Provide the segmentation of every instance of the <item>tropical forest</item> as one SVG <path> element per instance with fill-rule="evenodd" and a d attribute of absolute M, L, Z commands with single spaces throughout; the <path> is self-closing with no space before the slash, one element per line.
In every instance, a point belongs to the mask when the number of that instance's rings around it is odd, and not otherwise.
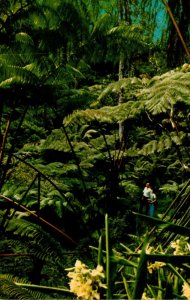
<path fill-rule="evenodd" d="M 1 0 L 0 7 L 0 299 L 30 300 L 35 299 L 75 299 L 84 300 L 117 299 L 135 300 L 190 299 L 190 118 L 190 0 Z"/>

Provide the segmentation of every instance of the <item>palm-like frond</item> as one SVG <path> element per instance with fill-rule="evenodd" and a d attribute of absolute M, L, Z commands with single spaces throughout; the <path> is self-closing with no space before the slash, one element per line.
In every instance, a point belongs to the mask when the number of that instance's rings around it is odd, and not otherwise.
<path fill-rule="evenodd" d="M 120 105 L 114 106 L 109 106 L 103 107 L 98 110 L 93 109 L 89 110 L 89 109 L 82 111 L 83 110 L 77 111 L 76 111 L 71 115 L 67 117 L 65 117 L 64 121 L 64 125 L 66 126 L 74 124 L 81 124 L 85 122 L 89 122 L 110 123 L 115 123 L 127 120 L 127 119 L 131 119 L 135 117 L 139 114 L 141 113 L 144 108 L 144 104 L 143 103 L 139 103 L 135 101 L 127 101 L 129 102 Z"/>
<path fill-rule="evenodd" d="M 162 186 L 160 189 L 160 191 L 163 193 L 167 193 L 165 194 L 169 193 L 173 193 L 175 195 L 177 192 L 179 188 L 178 184 L 174 181 L 170 180 L 168 182 L 163 185 Z"/>
<path fill-rule="evenodd" d="M 124 21 L 121 21 L 119 25 L 115 27 L 112 28 L 108 33 L 108 34 L 121 37 L 125 39 L 125 38 L 130 40 L 130 39 L 134 40 L 138 42 L 142 40 L 142 30 L 143 30 L 141 26 L 134 24 L 132 24 L 132 25 Z"/>
<path fill-rule="evenodd" d="M 42 297 L 42 293 L 41 296 L 39 293 L 35 292 L 31 292 L 28 290 L 19 286 L 14 283 L 15 280 L 19 282 L 20 280 L 17 278 L 12 277 L 14 276 L 8 275 L 0 275 L 0 294 L 3 299 L 13 299 L 24 300 L 22 299 L 30 300 L 31 298 L 36 299 L 38 299 Z"/>
<path fill-rule="evenodd" d="M 92 37 L 96 37 L 98 36 L 99 38 L 104 35 L 107 31 L 109 27 L 107 26 L 110 26 L 110 22 L 113 22 L 112 16 L 108 13 L 101 15 L 98 19 L 94 25 L 92 32 Z"/>
<path fill-rule="evenodd" d="M 141 26 L 134 24 L 130 24 L 124 21 L 123 21 L 117 26 L 116 26 L 109 30 L 108 35 L 109 44 L 108 45 L 110 51 L 111 52 L 107 54 L 108 58 L 111 53 L 112 53 L 112 57 L 116 57 L 117 54 L 118 61 L 119 61 L 121 53 L 124 55 L 125 59 L 130 59 L 128 58 L 134 55 L 135 56 L 139 53 L 141 53 L 147 49 L 148 45 L 145 41 L 145 39 L 143 35 L 143 29 Z"/>
<path fill-rule="evenodd" d="M 146 89 L 142 90 L 142 94 L 146 99 L 146 106 L 145 104 L 146 109 L 150 111 L 154 115 L 167 112 L 170 113 L 178 102 L 181 102 L 189 104 L 190 102 L 190 72 L 185 73 L 181 71 L 171 71 L 160 76 L 157 76 L 150 80 L 149 85 Z"/>
<path fill-rule="evenodd" d="M 173 132 L 167 135 L 160 136 L 159 140 L 152 140 L 145 145 L 143 147 L 141 151 L 140 152 L 141 154 L 148 155 L 152 154 L 156 152 L 161 152 L 167 149 L 171 149 L 173 145 L 178 145 L 176 146 L 182 145 L 182 142 L 185 135 L 183 132 L 179 132 L 178 136 L 175 132 Z"/>
<path fill-rule="evenodd" d="M 24 32 L 20 32 L 16 34 L 15 37 L 16 41 L 21 42 L 19 43 L 23 43 L 27 45 L 33 45 L 33 40 L 30 35 Z"/>
<path fill-rule="evenodd" d="M 137 95 L 138 90 L 142 88 L 142 81 L 138 78 L 135 77 L 131 78 L 124 78 L 116 82 L 110 83 L 102 92 L 98 98 L 97 101 L 99 101 L 108 95 L 112 93 L 117 95 L 122 91 L 124 92 L 125 96 L 126 99 L 130 99 L 130 97 L 135 96 L 136 93 Z"/>
<path fill-rule="evenodd" d="M 26 69 L 18 66 L 5 66 L 5 68 L 1 68 L 1 76 L 4 77 L 4 81 L 3 78 L 0 85 L 2 87 L 8 87 L 12 84 L 20 83 L 24 84 L 26 83 L 35 85 L 36 83 L 37 78 L 33 73 Z"/>
<path fill-rule="evenodd" d="M 62 248 L 60 244 L 55 240 L 51 236 L 51 235 L 46 232 L 37 225 L 26 220 L 21 218 L 21 219 L 14 217 L 8 224 L 6 230 L 7 232 L 11 232 L 15 235 L 15 240 L 9 240 L 9 245 L 14 249 L 21 249 L 25 248 L 27 253 L 33 255 L 41 260 L 48 262 L 49 261 L 56 261 L 57 264 L 61 264 Z M 19 237 L 19 243 L 17 242 Z"/>

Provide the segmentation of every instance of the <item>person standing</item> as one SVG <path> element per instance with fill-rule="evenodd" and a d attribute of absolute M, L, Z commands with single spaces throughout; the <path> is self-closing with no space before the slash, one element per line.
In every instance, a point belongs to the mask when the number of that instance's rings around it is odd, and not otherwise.
<path fill-rule="evenodd" d="M 150 199 L 148 201 L 148 216 L 153 217 L 155 212 L 155 206 L 157 199 L 155 193 L 154 194 L 153 189 L 151 189 L 150 195 Z"/>
<path fill-rule="evenodd" d="M 150 183 L 146 183 L 145 188 L 144 186 L 142 198 L 140 202 L 139 212 L 142 213 L 143 213 L 145 207 L 145 213 L 148 214 L 149 204 L 150 197 L 151 191 Z"/>

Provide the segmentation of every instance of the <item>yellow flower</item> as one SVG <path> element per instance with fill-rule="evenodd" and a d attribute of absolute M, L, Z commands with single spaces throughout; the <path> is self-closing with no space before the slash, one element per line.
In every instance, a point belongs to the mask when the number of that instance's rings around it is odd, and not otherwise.
<path fill-rule="evenodd" d="M 84 264 L 81 261 L 77 260 L 74 268 L 70 268 L 66 270 L 71 271 L 73 272 L 68 272 L 68 277 L 72 279 L 71 280 L 69 284 L 70 288 L 70 291 L 76 295 L 78 299 L 85 300 L 100 300 L 100 288 L 106 288 L 106 287 L 101 281 L 101 279 L 105 277 L 103 271 L 103 267 L 99 265 L 95 269 L 91 270 Z"/>
<path fill-rule="evenodd" d="M 147 299 L 145 291 L 142 295 L 142 296 L 141 300 L 146 300 Z"/>
<path fill-rule="evenodd" d="M 96 269 L 94 269 L 91 271 L 91 275 L 94 277 L 98 277 L 99 276 L 103 278 L 105 277 L 104 273 L 103 272 L 103 267 L 99 265 L 98 265 Z"/>
<path fill-rule="evenodd" d="M 189 284 L 185 282 L 182 287 L 183 295 L 185 297 L 188 299 L 190 299 L 190 288 Z"/>
<path fill-rule="evenodd" d="M 76 271 L 87 270 L 87 268 L 85 264 L 84 264 L 79 260 L 77 260 L 75 264 L 75 269 Z"/>
<path fill-rule="evenodd" d="M 171 242 L 170 246 L 175 249 L 175 248 L 179 247 L 179 239 L 173 242 Z"/>
<path fill-rule="evenodd" d="M 92 294 L 92 299 L 91 297 L 92 300 L 97 299 L 95 300 L 100 300 L 100 295 L 97 291 L 93 291 Z"/>
<path fill-rule="evenodd" d="M 149 298 L 146 296 L 146 292 L 145 291 L 142 295 L 142 296 L 141 300 L 155 300 L 153 298 Z"/>
<path fill-rule="evenodd" d="M 80 298 L 85 299 L 89 299 L 92 293 L 92 286 L 87 284 L 88 283 L 83 283 L 85 284 L 80 285 L 77 290 L 77 296 Z"/>
<path fill-rule="evenodd" d="M 80 288 L 81 283 L 73 280 L 72 279 L 69 285 L 70 285 L 70 291 L 74 293 L 77 293 L 79 288 Z"/>
<path fill-rule="evenodd" d="M 170 245 L 172 249 L 173 247 L 175 250 L 173 254 L 176 255 L 180 255 L 189 254 L 190 250 L 190 246 L 187 242 L 186 240 L 181 238 L 179 241 L 179 239 L 173 242 L 172 241 Z"/>
<path fill-rule="evenodd" d="M 166 265 L 164 262 L 160 262 L 156 261 L 155 263 L 149 265 L 148 268 L 149 273 L 152 274 L 154 270 L 156 270 Z"/>
<path fill-rule="evenodd" d="M 148 246 L 146 250 L 146 254 L 151 254 L 151 253 L 153 249 L 153 247 L 152 246 Z"/>
<path fill-rule="evenodd" d="M 179 245 L 180 241 L 179 239 L 174 242 L 171 242 L 170 246 L 172 246 L 170 247 L 176 250 L 172 253 L 175 255 L 180 255 L 181 254 L 180 247 L 180 243 Z"/>

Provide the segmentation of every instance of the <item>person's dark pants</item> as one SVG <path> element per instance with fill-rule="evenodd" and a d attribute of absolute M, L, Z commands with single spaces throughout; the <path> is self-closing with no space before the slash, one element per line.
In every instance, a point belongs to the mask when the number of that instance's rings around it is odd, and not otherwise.
<path fill-rule="evenodd" d="M 148 214 L 149 205 L 148 201 L 148 197 L 143 196 L 141 200 L 140 199 L 139 213 L 144 213 L 145 210 L 145 214 Z"/>

